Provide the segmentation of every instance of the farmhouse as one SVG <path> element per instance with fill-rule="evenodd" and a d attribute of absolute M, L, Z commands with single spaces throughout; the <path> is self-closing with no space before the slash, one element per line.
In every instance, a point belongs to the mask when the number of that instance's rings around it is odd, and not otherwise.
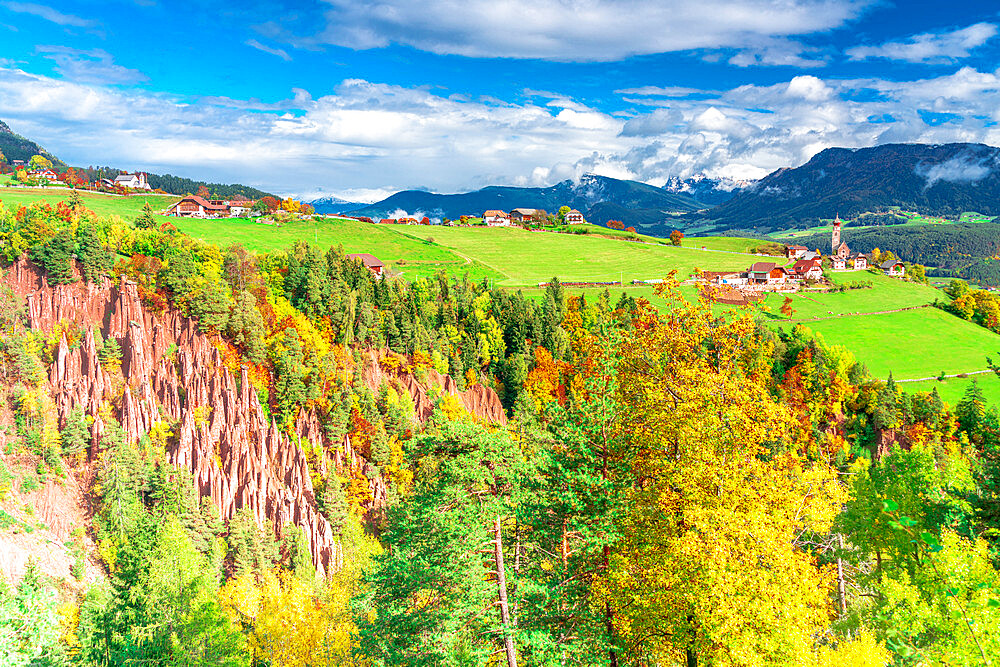
<path fill-rule="evenodd" d="M 832 269 L 835 271 L 842 271 L 846 270 L 846 259 L 838 255 L 832 256 Z"/>
<path fill-rule="evenodd" d="M 526 208 L 515 208 L 510 213 L 509 217 L 511 222 L 523 222 L 527 220 L 530 221 L 537 211 L 536 209 Z"/>
<path fill-rule="evenodd" d="M 864 254 L 858 253 L 853 253 L 850 258 L 850 262 L 852 266 L 853 270 L 864 270 L 868 268 L 868 262 L 867 258 Z"/>
<path fill-rule="evenodd" d="M 130 189 L 135 189 L 150 190 L 151 188 L 148 183 L 146 174 L 141 172 L 135 173 L 127 173 L 118 175 L 114 180 L 114 186 Z"/>
<path fill-rule="evenodd" d="M 230 213 L 229 206 L 222 202 L 210 202 L 199 196 L 195 195 L 188 195 L 168 208 L 164 215 L 178 217 L 211 218 L 229 217 Z"/>
<path fill-rule="evenodd" d="M 584 216 L 581 212 L 575 209 L 573 209 L 565 214 L 564 220 L 568 224 L 580 224 L 585 222 Z"/>
<path fill-rule="evenodd" d="M 792 273 L 802 279 L 809 279 L 816 280 L 822 278 L 822 268 L 818 259 L 801 259 L 792 266 Z"/>
<path fill-rule="evenodd" d="M 747 282 L 754 283 L 769 283 L 771 280 L 771 273 L 779 266 L 773 262 L 756 262 L 747 272 Z M 784 269 L 782 269 L 782 275 L 784 275 Z"/>
<path fill-rule="evenodd" d="M 397 220 L 393 219 L 380 219 L 379 224 L 395 224 Z"/>
<path fill-rule="evenodd" d="M 786 257 L 789 259 L 798 259 L 802 257 L 808 250 L 805 246 L 795 245 L 791 245 L 786 247 Z"/>
<path fill-rule="evenodd" d="M 28 177 L 35 179 L 42 179 L 50 181 L 58 181 L 58 176 L 52 169 L 37 169 L 28 172 Z"/>
<path fill-rule="evenodd" d="M 251 212 L 255 202 L 241 198 L 222 203 L 228 203 L 229 207 L 229 213 L 230 217 L 241 217 L 245 216 Z"/>
<path fill-rule="evenodd" d="M 510 218 L 506 212 L 501 210 L 488 210 L 483 213 L 482 218 L 487 226 L 510 226 Z"/>
<path fill-rule="evenodd" d="M 883 271 L 885 275 L 895 277 L 902 277 L 905 273 L 905 268 L 902 262 L 895 260 L 887 260 L 880 265 L 880 267 Z"/>
<path fill-rule="evenodd" d="M 374 256 L 367 253 L 358 253 L 356 254 L 350 254 L 346 255 L 347 258 L 361 262 L 374 274 L 376 278 L 383 278 L 384 263 Z"/>

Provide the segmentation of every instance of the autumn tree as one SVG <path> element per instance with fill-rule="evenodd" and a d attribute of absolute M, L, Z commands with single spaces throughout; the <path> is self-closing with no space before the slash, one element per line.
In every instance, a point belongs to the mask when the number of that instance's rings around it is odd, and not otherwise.
<path fill-rule="evenodd" d="M 658 315 L 647 307 L 636 312 L 634 327 L 643 334 L 629 337 L 621 347 L 620 399 L 625 407 L 615 429 L 636 481 L 620 524 L 623 537 L 596 589 L 612 607 L 618 633 L 627 639 L 626 651 L 648 661 L 746 664 L 741 655 L 781 664 L 803 664 L 809 660 L 815 634 L 827 625 L 830 615 L 828 600 L 833 580 L 829 570 L 818 568 L 799 540 L 804 531 L 828 531 L 842 495 L 833 472 L 824 462 L 812 462 L 780 444 L 791 422 L 789 412 L 773 398 L 766 380 L 766 356 L 751 353 L 763 343 L 750 316 L 741 316 L 719 325 L 707 303 L 688 304 L 668 282 L 658 291 L 671 305 Z"/>
<path fill-rule="evenodd" d="M 623 222 L 619 220 L 607 220 L 606 226 L 611 229 L 623 230 L 625 226 Z"/>
<path fill-rule="evenodd" d="M 670 235 L 670 240 L 673 246 L 681 246 L 684 236 L 683 232 L 679 230 L 673 230 Z"/>
<path fill-rule="evenodd" d="M 32 169 L 51 169 L 53 165 L 49 159 L 41 155 L 33 155 L 29 160 L 29 167 Z"/>
<path fill-rule="evenodd" d="M 196 196 L 206 199 L 211 199 L 211 193 L 208 187 L 204 185 L 200 185 L 197 189 Z"/>

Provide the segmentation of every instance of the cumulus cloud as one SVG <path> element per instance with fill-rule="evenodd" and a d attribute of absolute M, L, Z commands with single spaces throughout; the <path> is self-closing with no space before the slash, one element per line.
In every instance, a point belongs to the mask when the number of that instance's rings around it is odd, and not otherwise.
<path fill-rule="evenodd" d="M 96 22 L 73 15 L 61 12 L 49 6 L 35 3 L 17 2 L 6 2 L 1 5 L 12 12 L 33 15 L 61 26 L 86 28 L 95 26 Z"/>
<path fill-rule="evenodd" d="M 35 51 L 56 62 L 56 70 L 67 79 L 82 83 L 117 84 L 133 84 L 147 81 L 148 77 L 140 71 L 122 66 L 115 63 L 111 54 L 102 49 L 84 50 L 64 46 L 38 45 Z"/>
<path fill-rule="evenodd" d="M 924 33 L 915 35 L 904 41 L 889 42 L 876 46 L 859 46 L 851 48 L 846 51 L 851 60 L 863 60 L 873 58 L 881 58 L 915 63 L 936 64 L 952 62 L 968 57 L 973 49 L 982 45 L 996 36 L 998 29 L 995 23 L 981 22 L 955 31 L 934 33 Z"/>
<path fill-rule="evenodd" d="M 796 58 L 787 52 L 792 43 L 770 43 L 768 39 L 808 34 L 837 28 L 860 15 L 873 0 L 675 0 L 668 3 L 657 0 L 483 0 L 362 0 L 327 0 L 326 23 L 322 30 L 302 38 L 302 32 L 272 21 L 259 27 L 262 33 L 306 49 L 329 44 L 356 49 L 380 48 L 395 43 L 439 54 L 487 57 L 545 59 L 559 61 L 613 61 L 637 55 L 701 49 L 760 47 L 760 64 L 799 64 L 811 61 Z"/>
<path fill-rule="evenodd" d="M 591 172 L 661 184 L 669 177 L 699 173 L 732 178 L 758 178 L 779 167 L 800 165 L 819 151 L 832 146 L 858 147 L 891 142 L 981 142 L 1000 145 L 1000 73 L 963 68 L 947 75 L 908 81 L 797 76 L 772 85 L 746 85 L 708 95 L 691 94 L 662 100 L 641 114 L 629 107 L 625 94 L 642 95 L 637 90 L 624 90 L 617 111 L 598 110 L 564 95 L 538 96 L 521 103 L 447 96 L 431 89 L 402 87 L 358 79 L 343 80 L 330 95 L 314 98 L 305 90 L 295 90 L 289 99 L 269 103 L 220 97 L 187 99 L 28 74 L 13 67 L 0 68 L 0 115 L 20 133 L 34 138 L 73 164 L 97 163 L 182 174 L 195 178 L 245 182 L 282 193 L 323 192 L 347 199 L 374 198 L 386 192 L 423 186 L 442 192 L 464 191 L 491 184 L 545 185 Z M 931 173 L 927 178 L 975 178 L 979 167 L 973 163 Z M 935 124 L 926 119 L 947 114 L 950 122 Z"/>

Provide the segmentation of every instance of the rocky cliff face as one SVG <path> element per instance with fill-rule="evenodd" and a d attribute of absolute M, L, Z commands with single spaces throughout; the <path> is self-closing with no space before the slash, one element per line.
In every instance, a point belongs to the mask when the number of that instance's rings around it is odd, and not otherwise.
<path fill-rule="evenodd" d="M 210 496 L 226 521 L 240 508 L 249 507 L 260 524 L 271 523 L 280 530 L 289 523 L 301 526 L 309 537 L 313 558 L 320 572 L 340 567 L 342 557 L 328 521 L 318 512 L 302 439 L 322 446 L 321 471 L 325 473 L 328 465 L 359 470 L 368 478 L 371 495 L 377 505 L 385 502 L 386 487 L 374 468 L 352 449 L 349 437 L 330 443 L 315 411 L 302 411 L 295 423 L 296 438 L 291 438 L 267 418 L 244 368 L 237 379 L 223 365 L 216 339 L 199 332 L 195 321 L 171 310 L 158 317 L 143 307 L 135 284 L 123 277 L 119 283 L 48 285 L 43 272 L 24 258 L 8 270 L 5 280 L 26 302 L 29 327 L 48 332 L 58 323 L 69 320 L 86 329 L 80 344 L 71 350 L 64 335 L 49 371 L 50 388 L 62 424 L 77 404 L 93 417 L 91 457 L 95 456 L 107 429 L 100 415 L 102 402 L 112 405 L 128 440 L 134 442 L 161 420 L 175 426 L 168 455 L 174 464 L 191 470 L 201 495 Z M 380 352 L 366 351 L 365 380 L 374 391 L 386 380 L 411 395 L 418 419 L 425 420 L 433 409 L 430 390 L 409 373 L 386 374 L 381 369 Z M 507 423 L 496 392 L 478 385 L 459 393 L 452 378 L 432 372 L 428 381 L 440 391 L 456 394 L 470 413 L 492 422 Z M 100 330 L 105 338 L 115 337 L 121 345 L 123 386 L 101 365 L 92 328 Z"/>

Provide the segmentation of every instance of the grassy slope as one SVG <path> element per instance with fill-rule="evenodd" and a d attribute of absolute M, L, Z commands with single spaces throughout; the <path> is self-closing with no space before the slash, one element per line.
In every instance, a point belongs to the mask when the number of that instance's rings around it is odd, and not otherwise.
<path fill-rule="evenodd" d="M 404 226 L 376 225 L 348 219 L 328 218 L 319 221 L 295 221 L 279 227 L 238 219 L 216 220 L 172 219 L 173 223 L 187 235 L 224 246 L 238 242 L 250 249 L 261 252 L 288 248 L 297 241 L 306 241 L 324 248 L 341 244 L 348 253 L 371 253 L 389 264 L 396 271 L 408 278 L 430 274 L 443 269 L 456 274 L 467 273 L 474 279 L 488 278 L 494 280 L 504 279 L 503 275 L 473 260 L 468 260 L 447 248 L 398 232 Z"/>
<path fill-rule="evenodd" d="M 936 388 L 942 399 L 949 405 L 953 407 L 960 401 L 968 386 L 974 381 L 978 383 L 988 401 L 994 405 L 1000 405 L 1000 378 L 991 373 L 972 376 L 965 378 L 949 378 L 942 382 L 935 380 L 916 382 L 899 383 L 900 388 L 904 391 L 911 393 L 930 391 Z"/>
<path fill-rule="evenodd" d="M 935 307 L 881 315 L 864 315 L 805 323 L 808 328 L 822 335 L 827 342 L 844 346 L 853 352 L 858 361 L 865 363 L 874 376 L 884 378 L 891 372 L 898 378 L 907 379 L 935 376 L 943 370 L 947 375 L 985 369 L 986 363 L 985 356 L 995 350 L 1000 350 L 1000 336 L 974 324 L 966 322 Z"/>
<path fill-rule="evenodd" d="M 138 216 L 147 201 L 154 210 L 162 210 L 179 199 L 171 195 L 136 195 L 124 197 L 80 191 L 85 205 L 99 215 L 117 215 L 129 219 Z M 52 204 L 68 200 L 71 191 L 64 187 L 47 187 L 45 188 L 20 188 L 0 189 L 0 199 L 7 208 L 13 208 L 41 201 Z"/>
<path fill-rule="evenodd" d="M 870 289 L 856 289 L 840 293 L 816 293 L 802 292 L 792 295 L 793 321 L 824 317 L 840 314 L 862 314 L 929 304 L 943 296 L 934 288 L 887 277 L 879 273 L 861 272 L 844 272 L 832 274 L 835 282 L 855 281 L 868 281 L 874 286 Z M 765 302 L 776 319 L 787 319 L 778 312 L 786 295 L 769 294 Z"/>
<path fill-rule="evenodd" d="M 556 276 L 565 281 L 605 281 L 661 278 L 674 268 L 685 278 L 696 268 L 722 270 L 744 269 L 757 258 L 751 256 L 621 241 L 594 237 L 526 231 L 513 228 L 465 228 L 408 226 L 398 228 L 403 233 L 418 238 L 432 238 L 439 244 L 476 259 L 506 276 L 501 284 L 505 286 L 532 286 Z"/>

